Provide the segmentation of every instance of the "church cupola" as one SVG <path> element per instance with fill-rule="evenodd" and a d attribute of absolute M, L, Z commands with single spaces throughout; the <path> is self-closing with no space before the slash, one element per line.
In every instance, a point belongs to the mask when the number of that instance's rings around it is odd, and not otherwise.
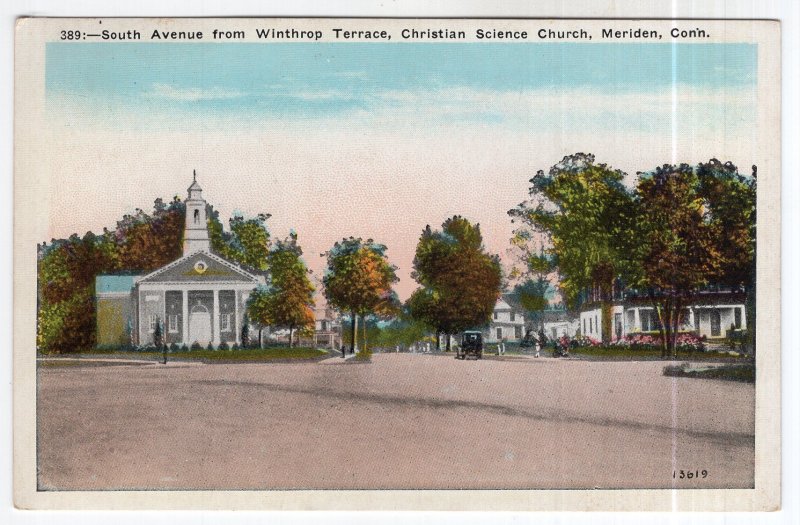
<path fill-rule="evenodd" d="M 202 189 L 196 179 L 196 169 L 193 174 L 193 182 L 188 189 L 188 197 L 185 202 L 186 210 L 185 226 L 183 246 L 183 252 L 184 256 L 200 251 L 210 252 L 210 241 L 207 224 L 207 207 L 206 202 L 202 197 Z"/>

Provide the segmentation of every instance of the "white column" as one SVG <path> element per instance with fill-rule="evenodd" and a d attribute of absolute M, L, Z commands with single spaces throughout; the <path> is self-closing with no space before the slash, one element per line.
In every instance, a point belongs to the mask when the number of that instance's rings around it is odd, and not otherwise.
<path fill-rule="evenodd" d="M 635 307 L 634 310 L 634 331 L 636 332 L 640 332 L 642 331 L 640 315 L 640 311 L 639 307 Z"/>
<path fill-rule="evenodd" d="M 741 329 L 745 330 L 749 330 L 747 323 L 746 312 L 746 308 L 744 307 L 739 307 L 741 310 Z"/>
<path fill-rule="evenodd" d="M 241 344 L 240 338 L 241 334 L 241 329 L 239 317 L 239 291 L 234 289 L 234 319 L 233 328 L 235 331 L 235 341 L 237 345 Z"/>
<path fill-rule="evenodd" d="M 213 294 L 213 305 L 212 328 L 212 339 L 214 347 L 220 345 L 219 320 L 219 304 L 218 289 L 214 289 Z"/>
<path fill-rule="evenodd" d="M 690 326 L 690 330 L 695 330 L 695 314 L 694 309 L 693 307 L 689 307 L 689 319 L 688 323 Z"/>
<path fill-rule="evenodd" d="M 188 291 L 184 289 L 182 292 L 182 343 L 186 345 L 190 345 L 189 335 L 188 331 L 189 327 L 189 314 L 188 295 Z"/>
<path fill-rule="evenodd" d="M 162 313 L 160 321 L 162 325 L 162 340 L 166 344 L 168 336 L 168 325 L 166 307 L 166 289 L 164 289 L 162 297 L 162 306 L 161 313 Z"/>

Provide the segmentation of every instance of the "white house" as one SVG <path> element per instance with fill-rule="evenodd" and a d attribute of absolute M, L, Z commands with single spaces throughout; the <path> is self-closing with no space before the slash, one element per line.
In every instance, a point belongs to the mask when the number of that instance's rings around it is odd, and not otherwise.
<path fill-rule="evenodd" d="M 489 326 L 484 332 L 484 340 L 488 343 L 494 343 L 503 341 L 508 342 L 519 342 L 525 337 L 525 318 L 520 308 L 516 307 L 510 297 L 506 293 L 498 299 L 494 308 L 491 321 Z"/>
<path fill-rule="evenodd" d="M 683 314 L 683 321 L 679 329 L 683 331 L 692 331 L 711 340 L 726 337 L 732 326 L 735 330 L 747 329 L 747 323 L 744 294 L 737 292 L 710 292 L 699 294 L 693 304 L 685 308 Z M 616 302 L 612 306 L 612 341 L 635 333 L 658 331 L 658 316 L 652 304 L 643 298 L 634 298 Z M 603 338 L 600 303 L 593 303 L 580 312 L 580 334 L 599 340 Z"/>

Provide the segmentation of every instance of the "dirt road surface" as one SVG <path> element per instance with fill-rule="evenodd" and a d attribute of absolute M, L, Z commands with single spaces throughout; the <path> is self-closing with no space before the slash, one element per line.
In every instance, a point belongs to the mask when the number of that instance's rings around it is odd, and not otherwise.
<path fill-rule="evenodd" d="M 44 367 L 39 370 L 38 419 L 38 461 L 40 490 L 161 489 L 322 489 L 391 488 L 440 489 L 535 488 L 752 488 L 754 476 L 754 385 L 712 380 L 663 377 L 661 362 L 601 362 L 549 359 L 490 359 L 462 362 L 447 356 L 388 354 L 374 356 L 372 363 L 224 364 L 193 364 Z M 706 477 L 680 480 L 680 471 L 707 471 Z"/>

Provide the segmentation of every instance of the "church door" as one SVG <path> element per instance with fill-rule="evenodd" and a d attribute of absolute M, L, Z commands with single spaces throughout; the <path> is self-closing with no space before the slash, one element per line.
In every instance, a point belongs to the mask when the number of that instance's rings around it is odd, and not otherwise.
<path fill-rule="evenodd" d="M 198 343 L 204 347 L 212 340 L 211 329 L 211 316 L 206 307 L 198 304 L 192 307 L 189 319 L 189 340 Z"/>

